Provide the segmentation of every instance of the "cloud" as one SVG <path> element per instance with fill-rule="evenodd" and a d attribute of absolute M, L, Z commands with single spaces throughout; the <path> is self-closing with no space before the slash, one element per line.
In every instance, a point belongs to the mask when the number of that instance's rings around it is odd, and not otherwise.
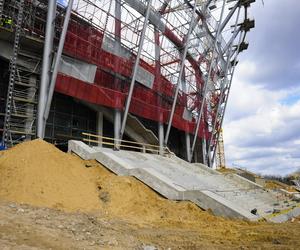
<path fill-rule="evenodd" d="M 255 16 L 256 26 L 249 34 L 248 39 L 250 42 L 249 50 L 243 55 L 240 61 L 244 62 L 245 57 L 253 63 L 248 69 L 251 74 L 244 74 L 245 80 L 272 90 L 298 86 L 300 82 L 300 74 L 299 65 L 300 51 L 298 47 L 300 43 L 300 33 L 297 32 L 299 24 L 300 8 L 300 1 L 296 0 L 278 1 L 266 0 L 264 7 L 257 3 L 253 5 L 251 16 Z"/>
<path fill-rule="evenodd" d="M 224 138 L 227 167 L 237 166 L 246 168 L 257 173 L 265 174 L 285 175 L 300 169 L 300 52 L 298 48 L 300 43 L 300 33 L 296 31 L 300 25 L 300 0 L 278 1 L 266 0 L 264 9 L 260 4 L 255 4 L 252 13 L 256 20 L 256 27 L 248 37 L 250 44 L 249 49 L 242 54 L 234 77 L 224 122 Z"/>
<path fill-rule="evenodd" d="M 228 112 L 225 117 L 224 132 L 225 149 L 227 158 L 228 165 L 236 164 L 254 171 L 261 173 L 285 175 L 296 170 L 300 165 L 300 99 L 292 104 L 282 104 L 282 100 L 287 98 L 293 93 L 300 91 L 300 88 L 291 88 L 283 91 L 271 91 L 260 86 L 241 81 L 235 78 L 233 83 L 232 90 L 228 105 Z"/>

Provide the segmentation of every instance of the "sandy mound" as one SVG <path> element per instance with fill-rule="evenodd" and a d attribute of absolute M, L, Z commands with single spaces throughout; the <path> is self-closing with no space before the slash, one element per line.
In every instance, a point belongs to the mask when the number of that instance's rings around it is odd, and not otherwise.
<path fill-rule="evenodd" d="M 0 197 L 7 200 L 39 206 L 43 206 L 59 208 L 70 210 L 85 210 L 89 211 L 99 208 L 98 190 L 95 184 L 86 173 L 86 169 L 80 160 L 70 155 L 63 153 L 52 145 L 42 140 L 36 140 L 23 143 L 5 152 L 0 158 Z"/>
<path fill-rule="evenodd" d="M 117 176 L 110 172 L 95 161 L 84 161 L 73 155 L 63 153 L 52 145 L 42 140 L 36 140 L 23 143 L 7 151 L 0 156 L 0 199 L 39 206 L 62 209 L 68 211 L 73 211 L 77 210 L 86 211 L 96 211 L 107 214 L 107 216 L 127 218 L 141 223 L 149 221 L 163 223 L 180 223 L 183 221 L 188 224 L 200 220 L 208 223 L 215 218 L 208 213 L 201 211 L 198 207 L 189 202 L 178 202 L 165 199 L 133 177 L 125 177 Z"/>

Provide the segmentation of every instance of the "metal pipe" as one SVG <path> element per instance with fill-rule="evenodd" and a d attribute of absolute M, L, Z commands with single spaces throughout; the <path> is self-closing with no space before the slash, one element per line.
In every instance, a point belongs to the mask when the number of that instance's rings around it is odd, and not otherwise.
<path fill-rule="evenodd" d="M 212 131 L 212 135 L 209 140 L 208 143 L 208 144 L 210 148 L 211 144 L 217 121 L 217 118 L 220 111 L 222 101 L 225 91 L 225 82 L 227 79 L 227 74 L 231 60 L 231 56 L 233 48 L 233 41 L 235 40 L 231 40 L 231 44 L 227 53 L 227 60 L 226 64 L 225 73 L 226 74 L 222 82 L 221 87 L 221 91 L 220 98 L 218 104 L 216 115 L 216 117 L 213 124 Z M 240 29 L 237 28 L 240 12 L 241 8 L 239 8 L 238 11 L 237 15 L 233 32 L 235 33 L 235 32 Z M 238 45 L 240 45 L 242 36 L 241 36 L 239 40 Z"/>
<path fill-rule="evenodd" d="M 120 0 L 115 0 L 115 29 L 114 36 L 117 46 L 118 53 L 120 53 L 121 43 L 121 4 Z M 121 120 L 121 110 L 119 109 L 115 109 L 114 112 L 114 149 L 119 149 L 119 143 L 120 137 L 119 139 L 120 134 Z M 117 76 L 115 76 L 114 83 L 116 90 L 121 91 L 121 87 L 120 80 Z M 116 59 L 115 64 L 117 70 L 119 70 L 120 62 L 120 60 Z M 117 103 L 121 103 L 120 97 L 117 97 Z"/>
<path fill-rule="evenodd" d="M 140 58 L 142 51 L 145 35 L 146 30 L 148 23 L 149 16 L 151 4 L 152 4 L 152 0 L 149 0 L 148 3 L 146 11 L 145 19 L 143 25 L 141 36 L 140 38 L 138 51 L 135 62 L 132 78 L 128 95 L 126 102 L 124 114 L 121 127 L 120 134 L 120 139 L 122 139 L 123 134 L 125 130 L 126 123 L 130 105 L 131 104 L 131 100 L 134 87 L 139 64 Z"/>
<path fill-rule="evenodd" d="M 220 31 L 224 31 L 223 30 L 233 15 L 236 10 L 240 4 L 240 1 L 238 1 L 231 10 L 226 17 L 222 24 L 221 23 Z"/>
<path fill-rule="evenodd" d="M 43 61 L 42 68 L 40 85 L 39 92 L 38 113 L 37 126 L 37 136 L 40 138 L 44 138 L 44 118 L 43 118 L 45 107 L 47 91 L 49 79 L 50 67 L 51 54 L 54 35 L 54 28 L 55 24 L 54 22 L 56 14 L 56 1 L 49 1 L 48 8 L 46 27 L 46 31 L 45 38 L 43 56 Z"/>
<path fill-rule="evenodd" d="M 119 149 L 120 139 L 120 134 L 121 118 L 121 110 L 117 109 L 115 109 L 114 114 L 114 147 L 115 149 Z"/>
<path fill-rule="evenodd" d="M 180 84 L 182 80 L 182 75 L 184 70 L 185 62 L 186 57 L 188 49 L 188 45 L 191 33 L 193 28 L 193 24 L 195 19 L 196 3 L 195 3 L 193 7 L 193 11 L 192 18 L 187 35 L 186 34 L 186 39 L 184 47 L 184 50 L 182 55 L 180 69 L 177 83 L 176 87 L 175 94 L 173 102 L 169 119 L 166 133 L 164 143 L 166 147 L 167 145 L 169 136 L 172 123 L 176 106 L 179 90 Z"/>
<path fill-rule="evenodd" d="M 161 90 L 161 78 L 160 80 L 161 74 L 160 54 L 161 53 L 160 42 L 159 30 L 155 27 L 154 30 L 155 50 L 155 79 L 158 83 L 159 89 L 159 93 Z M 159 112 L 158 130 L 159 148 L 159 154 L 162 155 L 163 155 L 164 139 L 164 130 L 163 117 L 163 113 L 161 112 Z M 160 108 L 161 106 L 161 96 L 158 96 L 157 106 Z"/>
<path fill-rule="evenodd" d="M 230 93 L 232 82 L 233 77 L 235 69 L 235 66 L 234 66 L 229 83 L 228 92 L 226 96 L 225 104 L 224 108 L 223 113 L 224 114 L 227 106 L 228 98 Z M 240 37 L 237 50 L 238 51 L 242 40 L 242 36 L 243 36 L 241 32 Z M 215 157 L 215 148 L 213 151 L 212 161 L 212 165 L 213 164 Z M 220 126 L 221 129 L 222 125 L 224 119 L 224 115 L 223 115 L 221 119 Z M 237 59 L 238 53 L 237 53 L 234 59 L 234 64 L 232 65 L 235 65 Z M 219 133 L 216 139 L 217 139 L 218 142 L 219 137 Z"/>
<path fill-rule="evenodd" d="M 66 12 L 64 20 L 62 32 L 60 38 L 57 52 L 56 56 L 53 70 L 50 83 L 49 90 L 47 98 L 47 102 L 45 108 L 44 115 L 43 132 L 44 134 L 47 119 L 48 119 L 49 114 L 53 95 L 55 87 L 58 71 L 60 64 L 61 57 L 63 50 L 64 45 L 69 23 L 71 13 L 74 0 L 69 0 L 68 6 Z"/>
<path fill-rule="evenodd" d="M 226 1 L 227 0 L 223 0 L 222 11 L 221 9 L 220 19 L 218 27 L 217 32 L 215 39 L 214 46 L 213 50 L 211 63 L 209 69 L 208 75 L 205 83 L 204 90 L 203 98 L 200 109 L 196 127 L 194 135 L 194 137 L 191 150 L 191 155 L 193 155 L 194 150 L 198 135 L 198 133 L 202 116 L 203 111 L 206 98 L 208 82 L 211 74 L 214 62 L 214 55 L 216 51 L 218 40 L 218 39 L 220 32 L 221 22 L 223 18 Z M 210 152 L 210 150 L 208 150 L 207 154 L 211 153 Z"/>

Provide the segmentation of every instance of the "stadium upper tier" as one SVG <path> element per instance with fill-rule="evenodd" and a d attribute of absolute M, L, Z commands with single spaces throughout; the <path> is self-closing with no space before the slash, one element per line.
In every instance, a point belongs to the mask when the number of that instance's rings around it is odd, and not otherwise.
<path fill-rule="evenodd" d="M 238 54 L 249 46 L 245 41 L 246 34 L 254 25 L 254 21 L 249 20 L 247 9 L 254 0 L 144 0 L 74 0 L 55 88 L 56 91 L 90 103 L 121 110 L 125 109 L 130 91 L 131 81 L 134 75 L 135 82 L 129 104 L 129 112 L 138 116 L 165 124 L 205 139 L 207 149 L 214 151 L 223 119 Z M 25 1 L 24 11 L 27 17 L 23 25 L 25 33 L 43 40 L 46 27 L 48 1 Z M 54 49 L 56 48 L 60 37 L 67 1 L 59 1 L 56 11 Z M 6 1 L 6 7 L 2 10 L 5 16 L 15 19 L 14 12 L 15 1 Z"/>

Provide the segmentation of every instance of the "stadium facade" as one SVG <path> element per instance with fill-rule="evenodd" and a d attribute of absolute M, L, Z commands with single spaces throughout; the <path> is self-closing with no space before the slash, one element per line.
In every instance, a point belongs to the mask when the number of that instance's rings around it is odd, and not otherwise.
<path fill-rule="evenodd" d="M 254 27 L 254 21 L 248 18 L 248 9 L 255 0 L 80 0 L 59 1 L 28 0 L 0 0 L 0 131 L 3 143 L 10 146 L 25 140 L 29 140 L 39 137 L 63 146 L 69 139 L 82 139 L 82 131 L 113 138 L 117 141 L 123 139 L 169 147 L 175 154 L 188 161 L 201 162 L 211 166 L 216 153 L 216 147 L 223 120 L 235 68 L 238 62 L 238 54 L 249 47 L 245 40 L 247 32 Z"/>

